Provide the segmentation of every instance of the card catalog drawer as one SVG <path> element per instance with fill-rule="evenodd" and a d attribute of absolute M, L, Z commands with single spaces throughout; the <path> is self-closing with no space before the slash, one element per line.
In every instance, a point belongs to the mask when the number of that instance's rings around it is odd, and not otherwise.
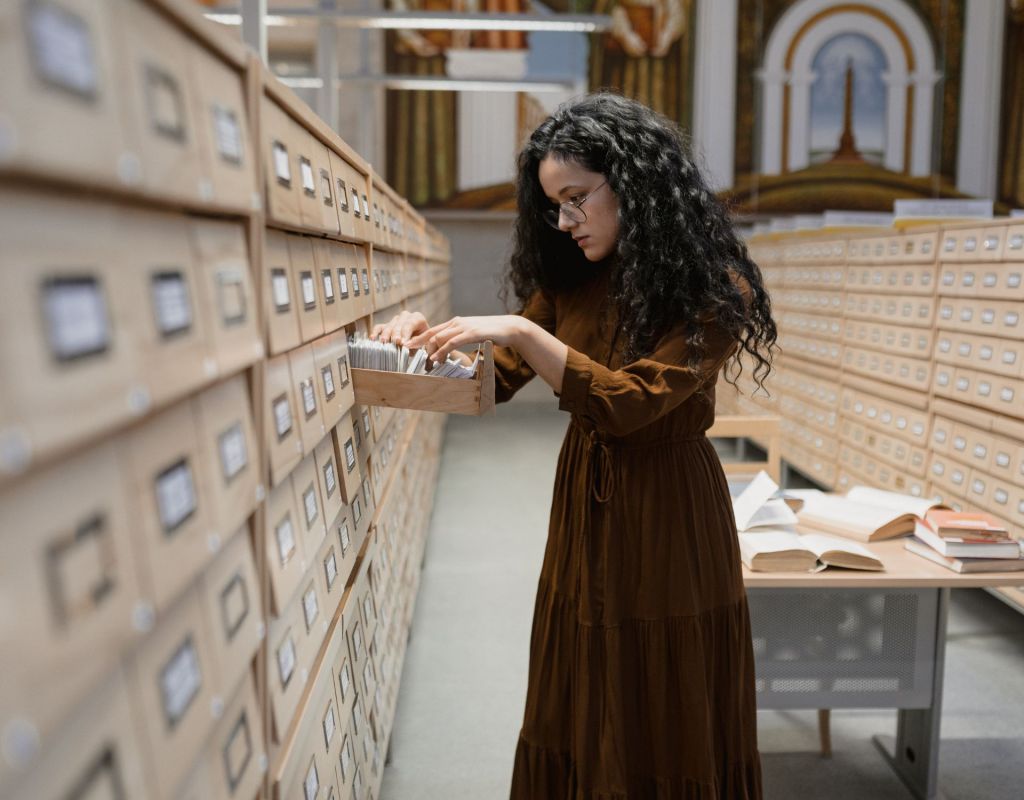
<path fill-rule="evenodd" d="M 149 394 L 139 379 L 141 371 L 137 341 L 129 325 L 135 310 L 119 306 L 129 263 L 118 243 L 112 206 L 61 201 L 43 194 L 0 191 L 0 360 L 0 371 L 8 378 L 0 383 L 0 405 L 15 428 L 0 432 L 0 472 L 18 473 L 34 460 L 112 428 L 149 408 Z M 40 220 L 46 220 L 46 235 L 40 233 Z"/>
<path fill-rule="evenodd" d="M 1024 260 L 1024 224 L 1013 224 L 1006 227 L 1004 246 L 1002 257 L 1004 262 L 1018 262 Z"/>
<path fill-rule="evenodd" d="M 255 163 L 247 113 L 242 75 L 219 59 L 204 47 L 192 42 L 189 48 L 191 79 L 195 89 L 196 107 L 194 115 L 197 123 L 202 161 L 202 170 L 207 182 L 203 190 L 209 192 L 208 200 L 216 205 L 246 211 L 253 209 L 260 199 L 257 192 Z"/>
<path fill-rule="evenodd" d="M 946 456 L 933 453 L 929 469 L 929 476 L 933 485 L 939 486 L 941 490 L 950 492 L 961 497 L 965 497 L 967 493 L 970 469 Z"/>
<path fill-rule="evenodd" d="M 303 342 L 309 342 L 323 335 L 324 331 L 324 322 L 319 301 L 322 293 L 322 281 L 313 257 L 312 243 L 309 238 L 296 235 L 288 235 L 288 244 L 293 280 L 293 294 L 298 315 L 300 333 Z"/>
<path fill-rule="evenodd" d="M 213 660 L 216 670 L 215 692 L 226 702 L 234 695 L 236 689 L 248 674 L 251 663 L 265 632 L 265 626 L 261 614 L 261 593 L 254 562 L 249 529 L 247 525 L 239 529 L 226 545 L 216 561 L 203 576 L 201 586 L 202 601 L 213 652 Z"/>
<path fill-rule="evenodd" d="M 263 745 L 264 740 L 261 711 L 251 674 L 245 677 L 216 727 L 209 747 L 210 779 L 217 799 L 226 800 L 256 797 L 263 779 L 263 767 L 266 757 Z"/>
<path fill-rule="evenodd" d="M 137 637 L 132 621 L 145 622 L 152 614 L 135 616 L 140 604 L 140 587 L 132 545 L 133 528 L 114 444 L 106 443 L 36 474 L 0 495 L 0 505 L 4 510 L 4 524 L 0 536 L 0 563 L 4 563 L 4 592 L 11 609 L 16 600 L 20 611 L 3 615 L 0 627 L 0 723 L 5 753 L 24 754 L 24 762 L 0 761 L 0 785 L 10 771 L 30 768 L 40 740 L 44 745 L 59 732 L 58 725 L 114 665 Z"/>
<path fill-rule="evenodd" d="M 119 798 L 149 797 L 149 782 L 144 772 L 139 740 L 123 672 L 116 666 L 97 689 L 89 693 L 88 698 L 70 717 L 62 722 L 59 736 L 20 784 L 14 784 L 4 796 L 14 800 L 55 800 L 69 798 Z"/>
<path fill-rule="evenodd" d="M 268 499 L 266 515 L 265 555 L 271 582 L 273 612 L 280 615 L 296 592 L 307 567 L 299 514 L 290 479 L 272 489 Z"/>
<path fill-rule="evenodd" d="M 303 306 L 301 295 L 295 293 L 292 267 L 288 244 L 289 238 L 286 234 L 268 229 L 265 233 L 265 244 L 263 264 L 263 292 L 265 299 L 264 305 L 268 320 L 270 354 L 282 353 L 294 349 L 302 342 L 299 324 L 299 308 Z"/>
<path fill-rule="evenodd" d="M 267 438 L 267 448 L 271 470 L 271 480 L 274 485 L 280 484 L 301 459 L 303 450 L 299 432 L 299 410 L 295 401 L 288 355 L 282 355 L 268 361 L 265 368 L 263 401 L 264 405 L 264 426 Z"/>
<path fill-rule="evenodd" d="M 324 619 L 329 624 L 334 618 L 339 607 L 345 591 L 346 576 L 339 571 L 339 546 L 336 538 L 333 534 L 333 525 L 331 531 L 321 546 L 316 558 L 315 571 L 318 582 L 318 591 L 323 604 Z M 335 522 L 340 518 L 336 517 Z"/>
<path fill-rule="evenodd" d="M 123 245 L 130 265 L 118 289 L 123 293 L 122 308 L 135 310 L 137 316 L 132 326 L 138 339 L 144 366 L 144 376 L 152 402 L 160 405 L 190 393 L 216 376 L 217 369 L 206 328 L 207 317 L 199 310 L 197 273 L 185 217 L 133 210 L 120 213 L 122 225 L 119 238 Z"/>
<path fill-rule="evenodd" d="M 976 272 L 977 278 L 974 294 L 979 297 L 1019 301 L 1024 299 L 1024 263 L 992 263 L 979 266 Z"/>
<path fill-rule="evenodd" d="M 316 279 L 325 333 L 329 333 L 337 330 L 347 323 L 345 319 L 351 295 L 346 290 L 346 297 L 342 298 L 339 288 L 337 259 L 332 258 L 337 243 L 327 240 L 317 240 L 312 242 Z M 346 284 L 347 289 L 347 272 L 345 272 Z"/>
<path fill-rule="evenodd" d="M 277 223 L 289 226 L 301 226 L 302 220 L 300 209 L 300 187 L 301 179 L 297 171 L 296 135 L 301 129 L 281 107 L 266 96 L 262 96 L 260 102 L 260 129 L 263 140 L 264 169 L 267 199 L 266 206 L 268 218 Z"/>
<path fill-rule="evenodd" d="M 294 470 L 291 477 L 295 495 L 295 504 L 298 512 L 299 526 L 303 540 L 303 550 L 309 557 L 317 552 L 326 534 L 326 524 L 331 521 L 325 519 L 316 464 L 313 451 L 312 450 Z"/>
<path fill-rule="evenodd" d="M 348 414 L 354 403 L 354 393 L 350 370 L 347 335 L 344 331 L 340 331 L 314 343 L 314 359 L 322 371 L 327 365 L 332 365 L 336 381 L 334 398 L 328 401 L 334 407 L 331 413 L 337 413 L 340 422 L 341 416 Z"/>
<path fill-rule="evenodd" d="M 211 537 L 212 514 L 210 477 L 204 471 L 192 402 L 184 401 L 163 412 L 142 426 L 131 431 L 124 439 L 124 465 L 134 512 L 134 538 L 145 568 L 146 589 L 158 611 L 168 608 L 185 587 L 206 567 L 219 544 L 219 537 Z"/>
<path fill-rule="evenodd" d="M 213 357 L 220 375 L 230 375 L 262 358 L 265 352 L 257 318 L 256 300 L 245 230 L 242 224 L 211 219 L 190 218 L 191 239 L 195 253 L 198 282 L 198 299 L 205 322 Z"/>
<path fill-rule="evenodd" d="M 332 440 L 339 472 L 339 479 L 343 502 L 347 504 L 351 503 L 358 493 L 362 477 L 361 472 L 357 441 L 362 441 L 362 433 L 351 415 L 344 415 L 332 432 Z"/>
<path fill-rule="evenodd" d="M 246 378 L 240 375 L 207 389 L 193 400 L 205 473 L 210 486 L 211 508 L 210 521 L 213 528 L 222 535 L 228 535 L 244 523 L 256 507 L 261 470 Z"/>
<path fill-rule="evenodd" d="M 350 193 L 350 186 L 351 168 L 341 157 L 332 150 L 329 150 L 328 156 L 335 190 L 334 196 L 341 236 L 351 238 L 355 236 L 356 230 L 356 222 L 355 213 Z"/>
<path fill-rule="evenodd" d="M 324 215 L 321 211 L 320 188 L 314 164 L 314 143 L 320 144 L 300 122 L 293 130 L 292 137 L 295 155 L 292 162 L 293 174 L 297 177 L 300 217 L 303 228 L 311 230 L 322 231 Z"/>
<path fill-rule="evenodd" d="M 271 619 L 268 626 L 268 646 L 266 650 L 267 683 L 272 719 L 272 741 L 283 744 L 283 738 L 294 717 L 305 686 L 308 682 L 310 665 L 306 660 L 305 642 L 307 637 L 299 593 L 283 610 L 281 616 Z"/>
<path fill-rule="evenodd" d="M 345 506 L 342 496 L 342 481 L 337 462 L 334 446 L 333 436 L 328 436 L 317 447 L 314 452 L 316 467 L 317 478 L 319 482 L 320 493 L 323 503 L 323 515 L 324 521 L 328 527 L 335 521 L 342 512 Z"/>
<path fill-rule="evenodd" d="M 290 352 L 288 356 L 292 384 L 297 403 L 297 414 L 298 426 L 304 454 L 310 454 L 327 433 L 321 407 L 320 393 L 317 387 L 321 379 L 314 359 L 312 345 L 307 344 Z"/>
<path fill-rule="evenodd" d="M 6 3 L 0 10 L 0 92 L 5 110 L 0 128 L 0 169 L 33 172 L 57 179 L 111 185 L 138 181 L 138 157 L 129 151 L 123 128 L 125 92 L 117 91 L 120 65 L 116 61 L 116 4 L 91 0 L 61 0 L 52 2 Z"/>
<path fill-rule="evenodd" d="M 955 423 L 949 454 L 954 458 L 977 469 L 987 469 L 994 450 L 994 439 L 991 434 L 962 423 Z"/>
<path fill-rule="evenodd" d="M 310 152 L 316 185 L 317 202 L 319 213 L 319 218 L 316 222 L 315 227 L 330 235 L 336 236 L 340 234 L 339 217 L 336 200 L 336 187 L 332 177 L 331 164 L 329 154 L 329 148 L 318 139 L 311 136 Z"/>
<path fill-rule="evenodd" d="M 189 67 L 191 45 L 182 32 L 148 4 L 130 0 L 113 0 L 122 30 L 121 43 L 124 53 L 124 68 L 119 71 L 121 78 L 129 83 L 130 95 L 131 128 L 133 137 L 138 143 L 143 188 L 147 193 L 192 202 L 208 202 L 211 194 L 209 185 L 203 177 L 195 110 L 199 104 Z"/>
<path fill-rule="evenodd" d="M 211 650 L 204 625 L 198 594 L 190 591 L 161 619 L 158 627 L 129 661 L 128 673 L 131 700 L 144 741 L 148 771 L 154 780 L 152 788 L 154 796 L 173 798 L 179 785 L 197 759 L 214 724 Z"/>

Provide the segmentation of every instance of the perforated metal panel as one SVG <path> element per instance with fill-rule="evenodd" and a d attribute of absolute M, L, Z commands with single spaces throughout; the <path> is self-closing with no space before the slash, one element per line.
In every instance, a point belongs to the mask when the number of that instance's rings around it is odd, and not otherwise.
<path fill-rule="evenodd" d="M 938 593 L 935 589 L 905 590 L 815 589 L 750 589 L 748 595 L 752 625 L 759 708 L 841 708 L 845 707 L 924 708 L 930 704 L 934 669 L 934 649 L 938 610 Z"/>

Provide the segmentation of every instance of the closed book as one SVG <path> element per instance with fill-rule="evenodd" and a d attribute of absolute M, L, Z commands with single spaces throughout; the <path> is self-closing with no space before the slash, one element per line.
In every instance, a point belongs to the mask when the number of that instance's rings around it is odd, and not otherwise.
<path fill-rule="evenodd" d="M 932 509 L 925 513 L 925 521 L 936 534 L 944 538 L 955 538 L 1006 541 L 1010 538 L 1007 528 L 998 523 L 992 515 L 984 512 L 968 512 L 943 509 Z"/>
<path fill-rule="evenodd" d="M 937 552 L 947 557 L 960 558 L 966 557 L 971 558 L 1013 559 L 1021 558 L 1021 550 L 1019 542 L 1015 540 L 1004 542 L 971 542 L 955 541 L 938 536 L 925 522 L 917 521 L 914 530 L 914 536 Z"/>
<path fill-rule="evenodd" d="M 908 538 L 905 542 L 905 549 L 929 560 L 952 571 L 965 574 L 993 572 L 1024 571 L 1024 558 L 1010 559 L 976 558 L 959 558 L 945 556 L 915 538 Z"/>

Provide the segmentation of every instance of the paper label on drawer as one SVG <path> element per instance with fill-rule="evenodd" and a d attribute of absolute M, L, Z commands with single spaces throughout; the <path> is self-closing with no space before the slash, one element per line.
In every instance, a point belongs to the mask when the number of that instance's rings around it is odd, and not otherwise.
<path fill-rule="evenodd" d="M 145 70 L 146 102 L 149 118 L 153 131 L 166 138 L 176 142 L 184 142 L 186 137 L 184 100 L 178 77 L 154 63 L 146 63 Z"/>
<path fill-rule="evenodd" d="M 290 304 L 290 294 L 286 272 L 282 269 L 273 269 L 271 273 L 271 284 L 273 297 L 275 308 L 279 311 L 289 310 Z"/>
<path fill-rule="evenodd" d="M 969 308 L 962 308 L 959 316 L 961 321 L 968 322 L 973 319 L 973 310 Z M 982 318 L 984 322 L 985 315 L 983 312 Z M 987 321 L 991 322 L 991 315 Z"/>
<path fill-rule="evenodd" d="M 245 582 L 240 572 L 236 572 L 220 593 L 221 622 L 226 641 L 231 642 L 244 622 L 249 612 L 249 600 Z"/>
<path fill-rule="evenodd" d="M 216 275 L 217 306 L 221 322 L 226 326 L 240 324 L 246 320 L 246 299 L 244 279 L 239 269 L 219 269 Z"/>
<path fill-rule="evenodd" d="M 328 591 L 332 590 L 333 584 L 337 577 L 337 564 L 333 547 L 324 561 L 325 578 Z"/>
<path fill-rule="evenodd" d="M 983 276 L 982 285 L 987 288 L 991 288 L 996 286 L 998 281 L 996 273 L 988 272 Z"/>
<path fill-rule="evenodd" d="M 343 388 L 348 385 L 350 379 L 349 372 L 348 356 L 341 356 L 337 361 L 341 387 Z"/>
<path fill-rule="evenodd" d="M 353 517 L 355 524 L 359 524 L 362 516 L 362 511 L 361 500 L 357 495 L 352 505 L 353 513 Z"/>
<path fill-rule="evenodd" d="M 353 295 L 357 297 L 361 296 L 361 292 L 358 274 L 358 271 L 355 269 L 351 269 L 351 276 L 353 292 Z"/>
<path fill-rule="evenodd" d="M 957 390 L 962 391 L 968 391 L 970 384 L 969 379 L 960 377 L 956 381 L 956 386 Z"/>
<path fill-rule="evenodd" d="M 1017 357 L 1016 351 L 1011 350 L 1007 350 L 1002 353 L 1002 363 L 1010 365 L 1016 363 Z"/>
<path fill-rule="evenodd" d="M 184 276 L 181 272 L 168 271 L 155 274 L 151 279 L 151 292 L 157 328 L 165 339 L 186 331 L 192 326 L 193 314 L 187 284 Z"/>
<path fill-rule="evenodd" d="M 979 358 L 986 361 L 991 360 L 994 353 L 992 347 L 987 345 L 981 345 L 979 348 Z M 968 355 L 970 351 L 970 349 L 968 345 Z"/>
<path fill-rule="evenodd" d="M 228 739 L 222 750 L 222 759 L 228 780 L 229 790 L 233 793 L 244 775 L 252 754 L 252 737 L 246 711 L 243 711 L 233 727 Z"/>
<path fill-rule="evenodd" d="M 315 288 L 312 274 L 309 272 L 302 272 L 300 278 L 300 283 L 304 307 L 307 310 L 314 308 L 316 304 Z"/>
<path fill-rule="evenodd" d="M 1007 311 L 1004 316 L 1003 324 L 1009 327 L 1015 327 L 1018 325 L 1020 318 L 1020 314 L 1015 311 Z"/>
<path fill-rule="evenodd" d="M 958 354 L 965 357 L 970 355 L 972 347 L 970 343 L 966 342 L 962 342 L 958 345 L 957 350 Z"/>
<path fill-rule="evenodd" d="M 363 269 L 361 272 L 362 276 L 362 280 L 363 290 L 364 294 L 370 294 L 370 287 L 367 270 Z"/>
<path fill-rule="evenodd" d="M 967 443 L 965 438 L 961 436 L 956 436 L 953 441 L 953 445 L 956 450 L 962 452 L 966 449 Z"/>
<path fill-rule="evenodd" d="M 296 663 L 296 654 L 294 641 L 290 633 L 277 651 L 277 659 L 278 663 L 280 684 L 282 688 L 287 686 L 293 674 Z"/>
<path fill-rule="evenodd" d="M 371 430 L 371 422 L 369 410 L 365 409 L 362 412 L 362 418 L 364 433 L 369 434 Z"/>
<path fill-rule="evenodd" d="M 997 466 L 1003 468 L 1007 468 L 1010 464 L 1011 459 L 1009 455 L 1002 452 L 998 452 L 995 459 Z"/>
<path fill-rule="evenodd" d="M 338 269 L 337 274 L 339 285 L 339 291 L 342 298 L 347 298 L 349 293 L 348 284 L 348 278 L 344 269 Z"/>
<path fill-rule="evenodd" d="M 991 309 L 986 309 L 981 313 L 980 318 L 983 324 L 992 324 L 995 319 L 995 312 Z M 963 319 L 963 312 L 961 316 Z"/>
<path fill-rule="evenodd" d="M 962 286 L 967 287 L 972 287 L 975 282 L 975 274 L 972 272 L 966 272 L 962 274 Z"/>
<path fill-rule="evenodd" d="M 1014 390 L 1008 387 L 1004 387 L 1000 392 L 1000 399 L 1005 402 L 1012 402 L 1014 397 Z"/>
<path fill-rule="evenodd" d="M 343 555 L 346 553 L 351 544 L 349 528 L 348 522 L 346 520 L 339 528 L 339 537 Z"/>
<path fill-rule="evenodd" d="M 309 528 L 317 518 L 319 513 L 314 484 L 310 484 L 303 494 L 303 502 L 307 524 Z"/>
<path fill-rule="evenodd" d="M 155 496 L 160 523 L 165 534 L 171 534 L 195 512 L 197 504 L 195 488 L 191 469 L 187 459 L 183 459 L 159 474 L 155 482 Z"/>
<path fill-rule="evenodd" d="M 98 81 L 95 50 L 88 24 L 85 19 L 56 3 L 39 1 L 27 4 L 26 31 L 34 68 L 41 79 L 53 85 L 87 98 L 94 98 L 98 88 Z"/>
<path fill-rule="evenodd" d="M 304 792 L 305 800 L 316 800 L 317 795 L 319 788 L 319 779 L 314 758 L 310 765 L 304 780 Z"/>
<path fill-rule="evenodd" d="M 351 670 L 348 662 L 346 661 L 343 665 L 339 677 L 339 686 L 341 697 L 343 701 L 346 699 L 351 683 Z"/>
<path fill-rule="evenodd" d="M 987 457 L 987 447 L 982 444 L 976 444 L 972 451 L 975 458 L 983 459 Z"/>
<path fill-rule="evenodd" d="M 278 524 L 275 529 L 275 535 L 278 547 L 279 560 L 282 567 L 286 565 L 294 553 L 296 545 L 293 528 L 289 514 L 284 517 Z"/>
<path fill-rule="evenodd" d="M 216 144 L 217 152 L 221 159 L 233 165 L 241 165 L 243 156 L 243 149 L 241 128 L 236 113 L 215 103 L 211 106 L 214 140 Z"/>
<path fill-rule="evenodd" d="M 300 164 L 300 172 L 303 191 L 308 197 L 315 197 L 315 178 L 311 163 L 307 158 L 300 156 L 299 162 Z"/>
<path fill-rule="evenodd" d="M 311 584 L 303 596 L 303 608 L 307 631 L 309 631 L 317 617 L 319 610 L 317 597 L 314 586 Z"/>
<path fill-rule="evenodd" d="M 285 186 L 291 186 L 290 161 L 286 146 L 279 141 L 274 141 L 272 145 L 272 150 L 275 175 L 278 182 Z"/>
<path fill-rule="evenodd" d="M 352 439 L 350 438 L 344 443 L 344 449 L 346 461 L 346 468 L 348 472 L 352 472 L 352 471 L 356 465 L 356 455 Z"/>
<path fill-rule="evenodd" d="M 362 195 L 362 199 L 363 215 L 365 220 L 369 221 L 371 218 L 370 211 L 370 207 L 367 196 L 364 192 Z"/>
<path fill-rule="evenodd" d="M 333 372 L 330 366 L 326 366 L 321 369 L 322 379 L 325 397 L 329 400 L 333 399 L 335 391 Z"/>
<path fill-rule="evenodd" d="M 1007 276 L 1007 286 L 1010 288 L 1019 288 L 1022 283 L 1022 273 L 1009 273 Z"/>
<path fill-rule="evenodd" d="M 284 438 L 292 429 L 292 417 L 289 404 L 286 395 L 282 395 L 273 402 L 273 411 L 275 422 L 275 428 L 279 440 Z"/>
<path fill-rule="evenodd" d="M 331 184 L 330 175 L 325 169 L 321 168 L 320 171 L 321 193 L 324 205 L 328 207 L 334 207 L 334 202 Z"/>
<path fill-rule="evenodd" d="M 241 423 L 237 422 L 231 426 L 218 437 L 218 447 L 224 480 L 229 482 L 244 469 L 248 462 L 246 442 Z"/>
<path fill-rule="evenodd" d="M 951 479 L 955 484 L 959 485 L 964 483 L 966 476 L 959 470 L 955 469 L 951 475 Z"/>
<path fill-rule="evenodd" d="M 336 718 L 333 703 L 329 706 L 323 721 L 323 728 L 325 747 L 329 749 L 336 731 Z"/>
<path fill-rule="evenodd" d="M 192 637 L 189 634 L 160 672 L 159 682 L 163 710 L 169 730 L 173 730 L 185 714 L 203 684 L 199 661 Z"/>
<path fill-rule="evenodd" d="M 364 688 L 368 694 L 373 681 L 373 674 L 371 664 L 368 660 L 364 666 L 363 674 Z"/>
<path fill-rule="evenodd" d="M 353 635 L 353 647 L 355 658 L 359 661 L 362 657 L 363 649 L 363 638 L 361 629 L 357 622 Z"/>
<path fill-rule="evenodd" d="M 942 306 L 940 310 L 940 315 L 942 319 L 952 319 L 954 312 L 952 306 Z"/>
<path fill-rule="evenodd" d="M 334 290 L 334 285 L 330 270 L 323 270 L 321 272 L 325 302 L 329 304 L 333 303 L 335 299 Z"/>
<path fill-rule="evenodd" d="M 356 188 L 352 188 L 351 192 L 352 200 L 352 205 L 354 213 L 358 216 L 361 216 L 362 213 L 359 200 L 359 195 Z"/>
<path fill-rule="evenodd" d="M 337 484 L 335 469 L 333 460 L 329 460 L 323 467 L 324 480 L 328 498 L 332 496 L 336 488 Z"/>
<path fill-rule="evenodd" d="M 363 603 L 363 607 L 364 619 L 369 623 L 372 619 L 374 615 L 370 595 L 368 594 L 364 596 Z"/>
<path fill-rule="evenodd" d="M 43 309 L 51 352 L 60 361 L 67 361 L 104 352 L 110 347 L 110 329 L 106 303 L 99 280 L 89 277 L 48 279 L 43 285 Z"/>
<path fill-rule="evenodd" d="M 303 407 L 307 420 L 316 413 L 316 397 L 312 379 L 306 379 L 300 383 L 300 390 L 303 402 Z"/>
<path fill-rule="evenodd" d="M 990 395 L 992 387 L 988 381 L 979 381 L 977 389 L 977 393 L 982 396 L 986 397 Z"/>
<path fill-rule="evenodd" d="M 343 742 L 341 754 L 339 760 L 340 764 L 341 778 L 343 783 L 347 783 L 351 774 L 352 764 L 354 754 L 351 748 L 351 742 L 350 738 L 346 736 Z"/>

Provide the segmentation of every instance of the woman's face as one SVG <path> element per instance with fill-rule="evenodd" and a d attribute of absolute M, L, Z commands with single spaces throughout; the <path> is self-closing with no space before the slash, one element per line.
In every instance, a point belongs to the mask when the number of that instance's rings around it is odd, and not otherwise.
<path fill-rule="evenodd" d="M 539 163 L 539 179 L 544 192 L 554 208 L 566 201 L 577 202 L 586 198 L 580 209 L 587 220 L 579 223 L 571 220 L 564 214 L 559 214 L 559 229 L 572 236 L 589 261 L 596 262 L 603 260 L 615 251 L 619 230 L 618 199 L 602 174 L 590 171 L 573 161 L 561 160 L 549 155 Z"/>

